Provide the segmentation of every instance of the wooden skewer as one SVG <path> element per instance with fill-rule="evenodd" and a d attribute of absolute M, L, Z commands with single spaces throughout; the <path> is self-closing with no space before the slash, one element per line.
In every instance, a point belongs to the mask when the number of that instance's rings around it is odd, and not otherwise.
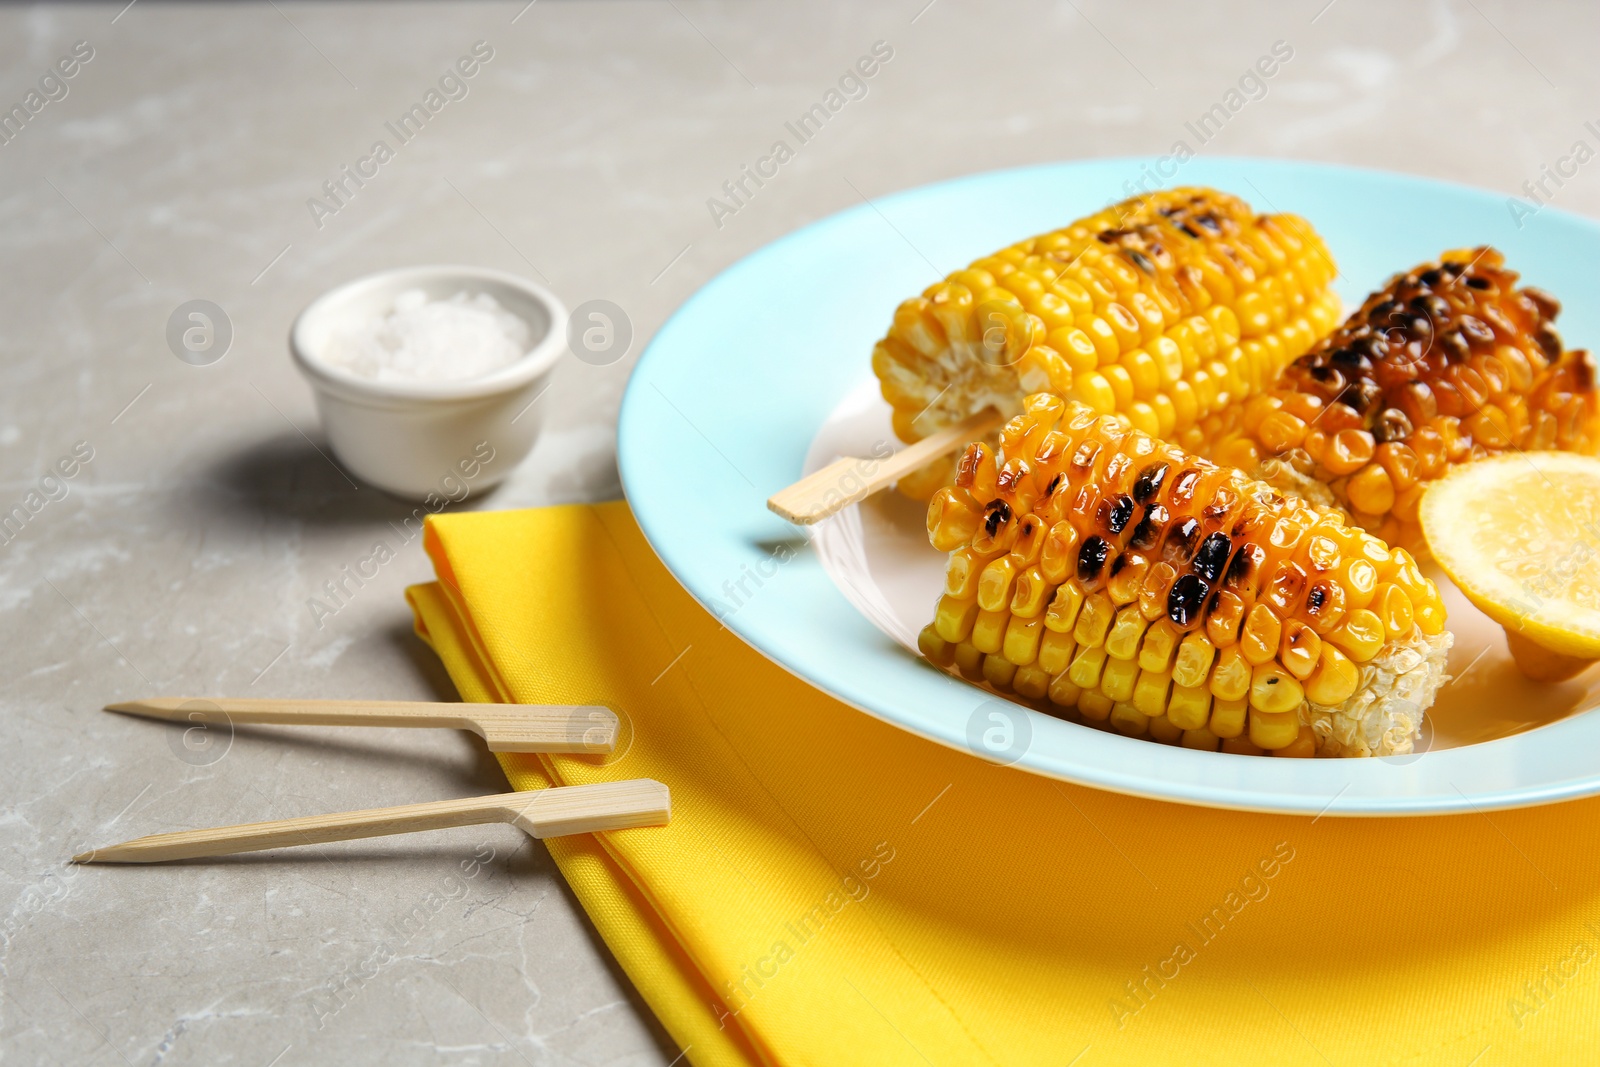
<path fill-rule="evenodd" d="M 846 457 L 834 461 L 770 497 L 767 503 L 769 509 L 790 522 L 801 525 L 813 524 L 885 488 L 931 461 L 978 439 L 1003 424 L 1005 418 L 992 407 L 910 445 L 883 460 Z"/>
<path fill-rule="evenodd" d="M 670 793 L 667 786 L 648 778 L 510 793 L 147 836 L 79 854 L 73 858 L 75 863 L 148 863 L 217 856 L 283 847 L 391 835 L 434 829 L 499 822 L 511 823 L 536 838 L 668 824 L 670 817 Z"/>
<path fill-rule="evenodd" d="M 167 697 L 108 704 L 104 710 L 163 720 L 195 724 L 235 723 L 376 726 L 467 729 L 481 735 L 493 752 L 608 753 L 614 749 L 618 728 L 618 717 L 606 707 L 582 706 L 420 702 Z"/>

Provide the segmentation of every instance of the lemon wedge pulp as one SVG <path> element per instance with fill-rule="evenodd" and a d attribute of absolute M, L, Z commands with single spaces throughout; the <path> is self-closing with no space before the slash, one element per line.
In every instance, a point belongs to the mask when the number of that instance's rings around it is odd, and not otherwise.
<path fill-rule="evenodd" d="M 1465 464 L 1428 488 L 1418 513 L 1428 546 L 1437 561 L 1473 604 L 1505 628 L 1511 652 L 1523 672 L 1536 679 L 1554 681 L 1573 676 L 1600 657 L 1600 459 L 1570 453 L 1532 452 L 1510 454 Z"/>

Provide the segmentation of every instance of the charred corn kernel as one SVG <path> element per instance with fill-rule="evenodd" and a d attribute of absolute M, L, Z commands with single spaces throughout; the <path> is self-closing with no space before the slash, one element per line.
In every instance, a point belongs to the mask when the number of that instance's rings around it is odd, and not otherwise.
<path fill-rule="evenodd" d="M 1069 633 L 1074 629 L 1084 598 L 1082 591 L 1074 583 L 1068 582 L 1057 588 L 1045 618 L 1045 624 L 1048 629 L 1063 633 Z"/>
<path fill-rule="evenodd" d="M 1365 663 L 1374 657 L 1384 641 L 1384 628 L 1381 618 L 1373 611 L 1366 609 L 1358 609 L 1348 614 L 1343 624 L 1327 636 L 1329 641 L 1337 645 L 1356 663 Z"/>
<path fill-rule="evenodd" d="M 972 630 L 979 611 L 976 600 L 964 600 L 948 594 L 940 598 L 936 612 L 934 624 L 939 636 L 948 642 L 955 643 L 966 641 Z"/>
<path fill-rule="evenodd" d="M 1107 658 L 1103 646 L 1080 646 L 1068 671 L 1069 680 L 1081 689 L 1088 690 L 1098 690 L 1103 669 Z"/>
<path fill-rule="evenodd" d="M 1289 758 L 1310 758 L 1316 755 L 1316 744 L 1315 733 L 1309 725 L 1300 724 L 1296 738 L 1289 745 L 1270 751 L 1273 756 Z"/>
<path fill-rule="evenodd" d="M 1127 736 L 1142 736 L 1148 732 L 1150 717 L 1145 715 L 1129 703 L 1114 700 L 1109 716 L 1109 722 L 1113 729 Z"/>
<path fill-rule="evenodd" d="M 1185 730 L 1182 739 L 1182 747 L 1195 750 L 1217 752 L 1221 746 L 1221 739 L 1214 734 L 1209 729 L 1202 728 L 1198 729 Z"/>
<path fill-rule="evenodd" d="M 1282 625 L 1279 619 L 1266 604 L 1256 604 L 1247 615 L 1238 646 L 1241 654 L 1252 665 L 1268 663 L 1276 657 L 1281 640 Z"/>
<path fill-rule="evenodd" d="M 1265 664 L 1256 667 L 1252 677 L 1249 699 L 1252 709 L 1265 712 L 1288 712 L 1297 709 L 1304 699 L 1304 690 L 1298 681 L 1278 664 Z"/>
<path fill-rule="evenodd" d="M 1070 634 L 1046 628 L 1041 639 L 1037 657 L 1037 666 L 1055 676 L 1067 670 L 1076 649 L 1076 644 Z"/>
<path fill-rule="evenodd" d="M 1151 716 L 1166 714 L 1168 706 L 1168 697 L 1171 681 L 1170 675 L 1164 672 L 1154 672 L 1147 670 L 1142 670 L 1135 685 L 1132 702 L 1140 711 Z"/>
<path fill-rule="evenodd" d="M 1139 654 L 1139 665 L 1145 670 L 1158 673 L 1168 670 L 1181 635 L 1173 624 L 1167 618 L 1161 618 L 1154 621 L 1145 632 Z"/>
<path fill-rule="evenodd" d="M 1320 660 L 1322 641 L 1311 627 L 1298 619 L 1291 619 L 1284 626 L 1279 658 L 1284 667 L 1300 681 L 1308 679 L 1317 667 Z"/>
<path fill-rule="evenodd" d="M 1257 756 L 1265 755 L 1266 751 L 1253 743 L 1246 737 L 1237 736 L 1223 739 L 1221 752 L 1238 755 Z"/>
<path fill-rule="evenodd" d="M 1252 747 L 1280 749 L 1303 744 L 1285 716 L 1314 725 L 1312 748 L 1338 754 L 1368 748 L 1374 716 L 1389 716 L 1391 691 L 1429 703 L 1447 643 L 1429 641 L 1419 625 L 1439 596 L 1410 555 L 1346 525 L 1338 513 L 1283 495 L 1074 403 L 1041 394 L 1000 431 L 998 446 L 972 445 L 957 463 L 962 482 L 974 484 L 991 463 L 999 473 L 971 542 L 954 548 L 946 588 L 973 591 L 967 599 L 944 593 L 928 636 L 918 639 L 927 655 L 995 688 L 1077 709 L 1089 721 L 1109 720 L 1129 732 L 1154 730 L 1174 740 L 1184 731 L 1205 729 L 1215 738 L 1244 737 L 1250 729 L 1248 707 L 1263 715 Z M 1387 643 L 1415 654 L 1384 662 L 1430 664 L 1429 673 L 1401 683 L 1394 671 L 1360 671 Z M 1314 413 L 1313 400 L 1292 398 L 1266 414 Z M 1076 553 L 1063 553 L 1062 524 L 1075 531 Z M 1184 342 L 1193 348 L 1207 344 L 1205 332 L 1191 329 Z M 940 490 L 936 497 L 971 491 L 960 484 Z"/>
<path fill-rule="evenodd" d="M 1216 649 L 1202 632 L 1196 631 L 1186 635 L 1179 647 L 1173 671 L 1174 684 L 1181 686 L 1196 688 L 1204 685 L 1211 669 Z"/>
<path fill-rule="evenodd" d="M 1115 607 L 1104 593 L 1095 593 L 1088 596 L 1078 616 L 1074 631 L 1074 637 L 1080 645 L 1094 646 L 1102 645 L 1114 617 Z"/>
<path fill-rule="evenodd" d="M 1261 748 L 1269 751 L 1285 748 L 1294 743 L 1299 734 L 1300 726 L 1297 714 L 1293 711 L 1271 713 L 1252 708 L 1249 715 L 1248 735 L 1251 742 Z"/>
<path fill-rule="evenodd" d="M 1052 679 L 1050 675 L 1035 665 L 1017 667 L 1011 683 L 1013 691 L 1026 698 L 1035 700 L 1044 698 Z"/>
<path fill-rule="evenodd" d="M 1107 658 L 1101 675 L 1100 690 L 1115 701 L 1131 701 L 1139 672 L 1137 664 L 1130 660 Z"/>
<path fill-rule="evenodd" d="M 950 667 L 954 661 L 955 645 L 939 635 L 935 626 L 930 623 L 918 633 L 918 650 L 929 660 L 942 667 Z"/>
<path fill-rule="evenodd" d="M 1008 622 L 1002 646 L 1002 653 L 1007 660 L 1019 666 L 1031 664 L 1037 657 L 1041 639 L 1044 630 L 1042 618 L 1026 618 L 1013 614 Z"/>
<path fill-rule="evenodd" d="M 1134 660 L 1140 650 L 1140 640 L 1149 623 L 1143 616 L 1136 605 L 1131 605 L 1120 610 L 1105 641 L 1107 652 L 1110 657 L 1121 660 Z"/>
<path fill-rule="evenodd" d="M 1322 241 L 1298 218 L 1259 215 L 1234 196 L 1206 189 L 1178 188 L 1142 195 L 978 261 L 900 305 L 885 336 L 874 348 L 871 361 L 898 435 L 909 443 L 944 428 L 992 403 L 1013 414 L 1027 394 L 1046 388 L 1104 413 L 1125 415 L 1162 435 L 1187 428 L 1241 399 L 1239 383 L 1251 392 L 1276 379 L 1283 366 L 1331 328 L 1338 301 L 1330 291 L 1334 265 Z M 902 491 L 932 491 L 938 479 L 915 476 L 901 480 Z M 942 542 L 955 540 L 956 516 L 940 526 Z M 1168 395 L 1181 384 L 1183 396 Z"/>
<path fill-rule="evenodd" d="M 1166 715 L 1149 717 L 1148 728 L 1148 733 L 1151 739 L 1157 742 L 1167 744 L 1178 744 L 1182 739 L 1184 731 L 1173 724 Z"/>
<path fill-rule="evenodd" d="M 998 653 L 1001 649 L 1010 615 L 1003 611 L 987 611 L 980 609 L 977 613 L 970 634 L 970 641 L 984 653 Z"/>
<path fill-rule="evenodd" d="M 1227 699 L 1215 698 L 1212 703 L 1211 712 L 1207 729 L 1220 738 L 1226 739 L 1240 737 L 1246 729 L 1249 706 L 1245 699 Z"/>
<path fill-rule="evenodd" d="M 1173 685 L 1166 710 L 1166 714 L 1175 724 L 1184 729 L 1196 729 L 1204 726 L 1208 723 L 1211 712 L 1212 697 L 1208 691 L 1202 688 Z"/>
<path fill-rule="evenodd" d="M 1253 674 L 1253 666 L 1243 655 L 1238 646 L 1230 646 L 1219 653 L 1216 665 L 1212 671 L 1209 683 L 1210 692 L 1220 700 L 1241 700 L 1248 694 Z"/>
<path fill-rule="evenodd" d="M 1087 720 L 1094 722 L 1105 722 L 1111 713 L 1113 705 L 1112 700 L 1096 690 L 1082 692 L 1077 698 L 1076 707 L 1079 713 Z"/>
<path fill-rule="evenodd" d="M 1018 667 L 1001 656 L 991 654 L 984 657 L 982 672 L 985 681 L 996 688 L 1003 690 L 1008 689 Z"/>
<path fill-rule="evenodd" d="M 982 678 L 982 667 L 985 654 L 969 642 L 959 642 L 955 647 L 955 663 L 961 674 L 971 680 L 977 680 Z"/>
<path fill-rule="evenodd" d="M 1245 469 L 1287 489 L 1303 490 L 1306 477 L 1321 482 L 1335 503 L 1350 510 L 1355 518 L 1405 545 L 1422 545 L 1416 512 L 1421 486 L 1443 474 L 1450 465 L 1510 450 L 1556 449 L 1592 452 L 1600 445 L 1600 411 L 1594 366 L 1586 352 L 1565 350 L 1553 326 L 1560 304 L 1539 290 L 1520 287 L 1498 251 L 1483 247 L 1452 251 L 1391 279 L 1340 326 L 1292 363 L 1280 380 L 1205 444 L 1207 455 L 1245 458 L 1253 448 L 1260 462 Z M 1310 423 L 1318 411 L 1316 431 L 1301 438 L 1290 416 Z M 1241 316 L 1255 304 L 1246 299 L 1235 305 Z"/>

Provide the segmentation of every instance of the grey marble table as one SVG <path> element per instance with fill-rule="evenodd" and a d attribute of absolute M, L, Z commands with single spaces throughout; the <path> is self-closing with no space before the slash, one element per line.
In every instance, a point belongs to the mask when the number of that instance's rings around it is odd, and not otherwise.
<path fill-rule="evenodd" d="M 332 617 L 316 619 L 306 603 L 409 509 L 371 489 L 354 489 L 326 458 L 310 396 L 286 358 L 284 336 L 295 311 L 333 283 L 390 265 L 458 260 L 542 278 L 571 305 L 602 297 L 627 309 L 636 337 L 628 357 L 604 367 L 567 358 L 543 400 L 549 424 L 533 456 L 504 487 L 458 506 L 502 508 L 617 496 L 612 433 L 619 398 L 637 350 L 678 303 L 729 262 L 799 225 L 891 190 L 978 170 L 1069 157 L 1168 152 L 1180 139 L 1207 153 L 1277 155 L 1387 167 L 1529 195 L 1589 214 L 1600 212 L 1600 167 L 1563 163 L 1579 140 L 1600 148 L 1600 72 L 1588 53 L 1600 30 L 1594 5 L 1452 0 L 1192 4 L 905 2 L 317 4 L 77 4 L 0 10 L 0 258 L 0 512 L 27 512 L 0 540 L 0 753 L 6 787 L 0 826 L 0 1050 L 8 1062 L 248 1065 L 319 1063 L 668 1064 L 680 1054 L 600 942 L 542 847 L 501 826 L 153 869 L 72 868 L 63 861 L 80 847 L 144 833 L 498 791 L 505 783 L 479 742 L 444 732 L 247 729 L 186 747 L 182 731 L 101 713 L 107 700 L 157 693 L 450 699 L 449 679 L 411 632 L 401 588 L 431 573 L 413 542 Z M 226 355 L 199 366 L 176 359 L 166 337 L 173 310 L 197 298 L 219 305 L 233 334 Z M 803 145 L 785 131 L 878 47 L 873 76 L 845 82 L 837 110 Z M 1186 126 L 1239 87 L 1243 102 L 1202 146 Z M 388 128 L 435 89 L 427 124 L 400 140 Z M 781 140 L 795 151 L 759 186 L 745 176 Z M 491 53 L 470 78 L 440 81 L 475 46 Z M 1240 81 L 1273 48 L 1290 53 L 1270 79 Z M 362 164 L 382 139 L 394 158 Z"/>

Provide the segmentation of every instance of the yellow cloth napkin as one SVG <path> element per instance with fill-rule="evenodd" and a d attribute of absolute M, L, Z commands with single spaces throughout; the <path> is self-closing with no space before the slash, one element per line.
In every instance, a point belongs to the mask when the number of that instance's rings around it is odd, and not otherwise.
<path fill-rule="evenodd" d="M 820 693 L 750 650 L 693 601 L 658 562 L 623 503 L 435 517 L 425 539 L 440 581 L 409 590 L 419 633 L 435 647 L 466 700 L 609 704 L 624 716 L 624 735 L 614 757 L 501 756 L 516 789 L 650 776 L 672 788 L 671 826 L 550 840 L 551 851 L 608 945 L 693 1063 L 844 1065 L 1440 1064 L 1454 1067 L 1587 1062 L 1600 1051 L 1600 909 L 1596 885 L 1599 802 L 1435 819 L 1355 820 L 1240 814 L 1133 799 L 997 767 L 891 728 Z"/>

